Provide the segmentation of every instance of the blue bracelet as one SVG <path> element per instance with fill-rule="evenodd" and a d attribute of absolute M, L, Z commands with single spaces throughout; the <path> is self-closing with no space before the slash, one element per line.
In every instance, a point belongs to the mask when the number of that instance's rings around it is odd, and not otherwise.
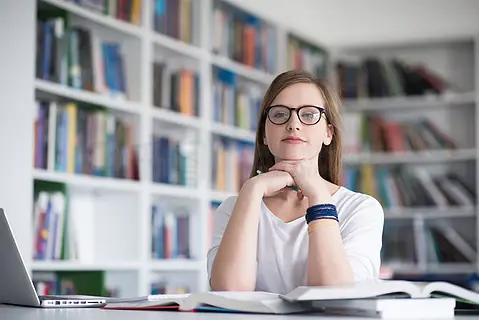
<path fill-rule="evenodd" d="M 320 204 L 309 207 L 307 210 L 305 216 L 306 220 L 307 224 L 308 224 L 312 221 L 318 220 L 321 219 L 331 219 L 335 220 L 339 222 L 336 206 L 333 204 Z"/>

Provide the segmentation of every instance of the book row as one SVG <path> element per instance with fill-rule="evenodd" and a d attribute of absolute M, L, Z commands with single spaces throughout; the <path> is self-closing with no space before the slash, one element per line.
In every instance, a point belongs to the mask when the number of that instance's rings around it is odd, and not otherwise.
<path fill-rule="evenodd" d="M 242 10 L 240 10 L 223 1 L 214 1 L 213 20 L 212 49 L 214 53 L 227 57 L 235 61 L 243 64 L 272 74 L 276 73 L 277 67 L 277 32 L 274 27 L 262 20 Z"/>
<path fill-rule="evenodd" d="M 170 210 L 162 204 L 156 204 L 152 206 L 152 259 L 188 259 L 192 257 L 190 249 L 190 225 L 191 225 L 189 213 L 187 208 L 177 207 Z"/>
<path fill-rule="evenodd" d="M 177 112 L 185 116 L 200 116 L 199 105 L 200 100 L 199 93 L 199 75 L 195 70 L 182 67 L 178 69 L 170 69 L 167 64 L 163 62 L 158 61 L 153 63 L 153 93 L 152 100 L 155 107 L 172 111 Z"/>
<path fill-rule="evenodd" d="M 34 168 L 53 170 L 57 172 L 61 172 L 138 180 L 139 178 L 137 155 L 137 147 L 134 143 L 134 128 L 131 122 L 113 114 L 103 108 L 86 105 L 82 105 L 72 102 L 60 102 L 41 100 L 37 100 L 37 114 L 34 124 Z"/>
<path fill-rule="evenodd" d="M 385 118 L 378 115 L 373 115 L 354 113 L 346 113 L 343 117 L 344 136 L 343 141 L 343 149 L 345 153 L 372 152 L 393 152 L 416 151 L 455 149 L 457 148 L 457 142 L 437 126 L 434 122 L 429 119 L 424 117 L 420 117 L 413 120 L 394 120 Z"/>
<path fill-rule="evenodd" d="M 194 20 L 194 12 L 196 12 L 195 1 L 193 0 L 156 0 L 153 5 L 154 7 L 153 13 L 154 29 L 155 31 L 180 40 L 187 43 L 193 43 Z"/>
<path fill-rule="evenodd" d="M 251 170 L 253 164 L 254 148 L 253 144 L 226 138 L 215 136 L 213 140 L 212 159 L 212 188 L 217 191 L 232 192 L 238 192 L 240 189 L 242 184 L 249 178 Z"/>
<path fill-rule="evenodd" d="M 111 297 L 121 297 L 125 295 L 120 286 L 107 283 L 105 271 L 97 270 L 93 271 L 35 271 L 32 275 L 32 283 L 38 295 L 87 295 Z M 163 279 L 158 281 L 152 281 L 150 287 L 150 294 L 179 294 L 191 292 L 191 287 L 186 284 L 174 284 Z"/>
<path fill-rule="evenodd" d="M 373 97 L 412 96 L 443 93 L 447 90 L 452 89 L 450 83 L 425 64 L 411 64 L 396 58 L 385 59 L 370 57 L 356 61 L 341 60 L 337 62 L 335 68 L 337 85 L 343 98 L 351 99 Z"/>
<path fill-rule="evenodd" d="M 427 263 L 472 263 L 476 261 L 476 250 L 475 246 L 470 239 L 462 235 L 458 228 L 451 226 L 447 221 L 439 220 L 434 223 L 423 228 L 417 233 L 414 232 L 413 226 L 408 224 L 394 225 L 386 223 L 384 228 L 382 259 L 384 265 L 393 264 L 399 264 L 418 263 L 423 257 Z M 425 254 L 422 258 L 418 249 L 419 245 L 424 240 L 425 248 Z M 405 238 L 405 234 L 411 235 Z"/>
<path fill-rule="evenodd" d="M 83 1 L 73 0 L 65 0 L 63 1 L 71 2 L 98 13 L 124 21 L 137 25 L 141 25 L 142 10 L 143 0 L 87 0 Z"/>
<path fill-rule="evenodd" d="M 99 35 L 83 27 L 69 25 L 69 14 L 61 10 L 43 12 L 39 10 L 37 23 L 36 62 L 36 78 L 50 81 L 74 88 L 105 94 L 118 98 L 128 98 L 128 90 L 126 82 L 127 77 L 124 58 L 119 42 L 102 40 Z"/>
<path fill-rule="evenodd" d="M 54 272 L 50 271 L 37 271 L 32 273 L 32 280 L 34 287 L 39 295 L 87 295 L 113 297 L 118 297 L 120 294 L 118 287 L 106 286 L 106 276 L 104 271 L 58 271 Z"/>
<path fill-rule="evenodd" d="M 320 47 L 314 46 L 306 42 L 295 36 L 289 35 L 287 43 L 287 61 L 288 69 L 301 69 L 309 71 L 317 77 L 323 78 L 327 78 L 327 73 L 328 55 L 326 51 Z"/>
<path fill-rule="evenodd" d="M 469 185 L 462 176 L 452 172 L 448 172 L 440 174 L 434 173 L 434 174 L 423 168 L 418 166 L 412 167 L 406 167 L 402 166 L 396 167 L 375 167 L 370 164 L 365 164 L 355 168 L 348 168 L 344 170 L 344 185 L 350 189 L 368 194 L 378 199 L 385 208 L 412 207 L 438 207 L 461 206 L 472 206 L 477 202 L 476 193 L 473 186 Z"/>
<path fill-rule="evenodd" d="M 152 178 L 153 182 L 171 184 L 192 187 L 196 187 L 197 183 L 198 153 L 198 148 L 195 142 L 173 136 L 169 136 L 153 135 L 152 162 Z"/>
<path fill-rule="evenodd" d="M 213 121 L 248 130 L 256 131 L 260 106 L 264 93 L 262 88 L 251 82 L 244 82 L 234 73 L 224 69 L 219 68 L 215 68 L 213 72 Z"/>

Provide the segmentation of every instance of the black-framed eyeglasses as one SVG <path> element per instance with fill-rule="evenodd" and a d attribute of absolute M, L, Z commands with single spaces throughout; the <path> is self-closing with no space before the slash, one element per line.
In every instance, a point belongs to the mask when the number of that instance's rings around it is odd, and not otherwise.
<path fill-rule="evenodd" d="M 321 119 L 322 114 L 325 113 L 325 109 L 323 107 L 311 105 L 304 105 L 300 107 L 296 108 L 291 108 L 286 106 L 280 105 L 273 105 L 275 106 L 270 106 L 265 109 L 265 112 L 268 118 L 273 124 L 280 125 L 287 123 L 290 119 L 293 111 L 297 113 L 300 122 L 306 125 L 314 125 L 318 123 Z"/>

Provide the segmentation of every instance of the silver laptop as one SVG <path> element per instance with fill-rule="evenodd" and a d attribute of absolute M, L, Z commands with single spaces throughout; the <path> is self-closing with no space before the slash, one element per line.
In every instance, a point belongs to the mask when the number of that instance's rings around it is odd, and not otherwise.
<path fill-rule="evenodd" d="M 3 209 L 0 208 L 0 303 L 32 307 L 53 308 L 69 308 L 100 307 L 106 304 L 107 298 L 103 297 L 84 296 L 80 295 L 52 296 L 39 296 L 36 291 L 27 269 L 10 225 Z"/>

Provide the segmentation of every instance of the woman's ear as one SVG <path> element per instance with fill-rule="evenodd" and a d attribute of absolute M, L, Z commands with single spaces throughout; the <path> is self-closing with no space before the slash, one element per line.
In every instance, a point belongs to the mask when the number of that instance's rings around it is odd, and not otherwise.
<path fill-rule="evenodd" d="M 266 137 L 263 137 L 263 144 L 266 145 L 267 145 L 267 142 Z"/>
<path fill-rule="evenodd" d="M 334 133 L 334 127 L 330 124 L 328 124 L 326 129 L 326 133 L 325 138 L 323 142 L 325 145 L 329 145 L 332 141 Z"/>

